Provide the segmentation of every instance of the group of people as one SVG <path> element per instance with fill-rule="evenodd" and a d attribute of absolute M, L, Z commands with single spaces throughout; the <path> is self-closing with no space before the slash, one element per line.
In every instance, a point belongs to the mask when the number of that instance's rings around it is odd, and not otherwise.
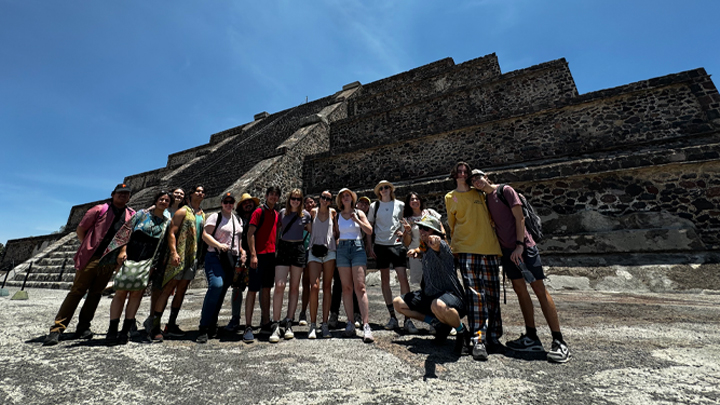
<path fill-rule="evenodd" d="M 390 317 L 384 328 L 391 330 L 401 328 L 396 314 L 404 315 L 402 327 L 408 333 L 419 332 L 412 320 L 426 322 L 440 343 L 455 333 L 458 354 L 471 354 L 477 360 L 486 360 L 489 353 L 507 350 L 545 352 L 535 327 L 533 306 L 525 280 L 536 295 L 552 333 L 552 346 L 546 357 L 553 362 L 566 362 L 571 354 L 561 334 L 555 303 L 543 284 L 544 275 L 536 243 L 525 227 L 521 198 L 511 186 L 497 187 L 481 170 L 472 170 L 467 163 L 458 162 L 450 173 L 457 187 L 445 196 L 448 230 L 443 227 L 439 212 L 425 206 L 422 195 L 410 191 L 404 202 L 396 199 L 394 184 L 384 180 L 375 185 L 376 202 L 343 187 L 335 196 L 328 190 L 321 192 L 318 203 L 298 189 L 289 191 L 283 208 L 278 207 L 282 191 L 276 187 L 267 188 L 264 203 L 245 192 L 238 202 L 230 192 L 221 197 L 221 211 L 207 215 L 200 207 L 205 195 L 203 186 L 196 186 L 187 194 L 182 188 L 157 192 L 150 208 L 135 212 L 127 206 L 131 191 L 127 185 L 119 184 L 110 195 L 112 200 L 89 209 L 76 229 L 81 245 L 75 257 L 76 277 L 43 344 L 56 345 L 83 297 L 87 295 L 79 316 L 76 338 L 92 338 L 90 326 L 104 287 L 112 280 L 115 293 L 110 310 L 110 323 L 106 337 L 109 344 L 126 344 L 137 325 L 135 318 L 145 291 L 151 290 L 149 317 L 143 322 L 147 342 L 160 342 L 165 338 L 185 335 L 176 322 L 188 287 L 202 260 L 208 285 L 200 317 L 197 343 L 204 343 L 219 333 L 218 319 L 227 291 L 232 288 L 232 316 L 224 330 L 238 331 L 245 288 L 245 327 L 242 340 L 250 344 L 255 338 L 252 322 L 258 291 L 260 295 L 260 328 L 270 332 L 269 343 L 294 338 L 293 328 L 299 301 L 303 302 L 298 324 L 307 326 L 307 311 L 309 306 L 309 339 L 332 337 L 330 330 L 337 327 L 341 300 L 348 318 L 343 336 L 354 337 L 360 327 L 363 342 L 373 342 L 365 278 L 368 258 L 375 260 L 380 273 L 382 294 Z M 503 345 L 499 341 L 503 333 L 500 306 L 499 271 L 501 264 L 517 295 L 526 327 L 524 335 Z M 395 270 L 402 295 L 394 298 L 390 284 L 391 268 Z M 161 319 L 172 294 L 169 320 L 161 330 Z M 322 319 L 318 320 L 320 286 L 323 290 Z M 282 308 L 288 279 L 290 283 L 285 313 Z M 421 285 L 418 291 L 410 291 L 410 282 Z M 124 308 L 125 316 L 121 327 L 119 322 Z"/>

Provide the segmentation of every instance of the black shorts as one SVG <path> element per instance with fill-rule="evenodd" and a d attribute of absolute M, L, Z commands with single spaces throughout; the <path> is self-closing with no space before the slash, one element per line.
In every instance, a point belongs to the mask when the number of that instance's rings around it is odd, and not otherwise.
<path fill-rule="evenodd" d="M 393 268 L 402 267 L 407 267 L 407 248 L 403 245 L 388 246 L 375 244 L 373 249 L 376 256 L 376 264 L 378 269 L 383 269 L 390 268 L 391 263 Z"/>
<path fill-rule="evenodd" d="M 275 253 L 258 254 L 258 267 L 255 269 L 249 268 L 249 280 L 248 291 L 257 292 L 261 290 L 261 288 L 271 288 L 274 286 L 275 270 Z"/>
<path fill-rule="evenodd" d="M 276 266 L 288 266 L 305 267 L 307 261 L 305 245 L 303 241 L 292 242 L 280 240 L 278 246 L 276 262 Z"/>
<path fill-rule="evenodd" d="M 529 248 L 525 248 L 523 254 L 523 261 L 530 272 L 532 273 L 536 280 L 541 280 L 546 279 L 542 266 L 540 255 L 536 245 Z M 502 248 L 502 253 L 501 264 L 506 275 L 510 280 L 514 280 L 523 278 L 521 271 L 516 264 L 512 262 L 511 255 L 514 249 L 508 249 Z"/>
<path fill-rule="evenodd" d="M 407 306 L 413 311 L 419 312 L 428 315 L 432 315 L 431 305 L 434 300 L 437 299 L 445 303 L 447 307 L 455 309 L 461 318 L 465 315 L 465 307 L 462 299 L 449 292 L 447 292 L 433 296 L 426 295 L 422 290 L 418 290 L 406 294 L 402 297 Z"/>

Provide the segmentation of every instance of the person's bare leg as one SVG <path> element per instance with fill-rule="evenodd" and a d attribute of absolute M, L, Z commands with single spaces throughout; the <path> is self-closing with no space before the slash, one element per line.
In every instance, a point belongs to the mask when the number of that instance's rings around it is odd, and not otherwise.
<path fill-rule="evenodd" d="M 544 315 L 549 327 L 552 332 L 560 332 L 560 323 L 556 307 L 553 299 L 544 284 L 543 280 L 537 280 L 530 284 L 537 297 Z"/>
<path fill-rule="evenodd" d="M 447 306 L 446 303 L 439 299 L 436 299 L 432 301 L 431 309 L 436 318 L 437 317 L 439 321 L 454 328 L 460 327 L 461 321 L 460 316 L 456 310 Z"/>
<path fill-rule="evenodd" d="M 332 298 L 332 285 L 335 268 L 336 260 L 331 260 L 323 263 L 323 308 L 323 323 L 327 323 L 329 318 L 329 313 L 331 308 Z"/>
<path fill-rule="evenodd" d="M 273 298 L 273 309 L 272 318 L 274 323 L 280 321 L 281 314 L 282 310 L 283 299 L 285 288 L 287 282 L 287 278 L 290 267 L 288 266 L 276 266 L 275 271 L 275 286 Z"/>
<path fill-rule="evenodd" d="M 303 268 L 294 266 L 290 266 L 290 288 L 288 296 L 288 309 L 286 318 L 293 320 L 297 309 L 297 307 L 300 293 L 299 289 L 303 272 Z"/>
<path fill-rule="evenodd" d="M 312 261 L 308 265 L 310 288 L 309 304 L 310 312 L 310 320 L 311 324 L 316 324 L 317 318 L 317 312 L 319 304 L 320 277 L 320 273 L 322 269 L 322 263 Z"/>
<path fill-rule="evenodd" d="M 354 266 L 352 269 L 352 274 L 354 285 L 354 290 L 357 297 L 363 324 L 369 323 L 369 303 L 366 289 L 365 278 L 365 268 L 362 266 Z M 349 301 L 352 302 L 352 294 L 349 295 Z M 347 318 L 351 319 L 349 313 Z"/>

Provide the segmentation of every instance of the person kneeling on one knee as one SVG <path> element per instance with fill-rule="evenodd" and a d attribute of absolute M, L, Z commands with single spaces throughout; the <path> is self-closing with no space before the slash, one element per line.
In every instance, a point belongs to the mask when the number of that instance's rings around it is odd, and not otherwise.
<path fill-rule="evenodd" d="M 420 233 L 421 245 L 417 249 L 413 249 L 408 252 L 408 257 L 422 257 L 423 281 L 421 285 L 421 290 L 410 292 L 394 299 L 393 303 L 396 311 L 408 317 L 423 321 L 436 327 L 436 339 L 441 342 L 447 338 L 451 328 L 455 328 L 459 332 L 463 332 L 465 328 L 460 321 L 465 314 L 464 297 L 464 290 L 456 274 L 453 255 L 449 246 L 444 238 L 440 221 L 434 217 L 426 215 L 417 223 Z"/>

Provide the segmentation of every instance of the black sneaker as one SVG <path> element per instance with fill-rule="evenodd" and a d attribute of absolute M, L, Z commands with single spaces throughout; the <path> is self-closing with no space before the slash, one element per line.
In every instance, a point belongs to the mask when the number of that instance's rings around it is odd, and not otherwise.
<path fill-rule="evenodd" d="M 461 356 L 465 356 L 470 355 L 472 350 L 470 344 L 470 340 L 471 338 L 470 333 L 466 326 L 465 326 L 462 332 L 458 333 L 456 336 L 454 351 L 457 355 Z"/>
<path fill-rule="evenodd" d="M 131 333 L 132 332 L 123 332 L 121 331 L 117 336 L 117 344 L 120 345 L 126 345 L 129 341 Z"/>
<path fill-rule="evenodd" d="M 46 337 L 43 343 L 43 346 L 53 346 L 58 344 L 60 339 L 60 332 L 50 332 Z"/>
<path fill-rule="evenodd" d="M 94 334 L 88 327 L 87 329 L 79 330 L 76 331 L 73 338 L 76 339 L 91 339 L 95 335 Z"/>
<path fill-rule="evenodd" d="M 208 333 L 204 332 L 203 332 L 196 338 L 196 342 L 200 344 L 204 344 L 207 343 L 209 338 Z"/>
<path fill-rule="evenodd" d="M 486 343 L 486 348 L 488 353 L 491 354 L 504 354 L 507 352 L 507 348 L 498 340 L 491 340 Z"/>
<path fill-rule="evenodd" d="M 522 334 L 518 339 L 506 342 L 506 347 L 514 351 L 523 352 L 545 352 L 541 341 L 537 338 L 533 339 L 524 334 Z"/>
<path fill-rule="evenodd" d="M 446 342 L 452 328 L 452 327 L 446 324 L 439 322 L 433 322 L 433 326 L 436 332 L 435 335 L 434 343 L 438 344 L 442 344 Z"/>
<path fill-rule="evenodd" d="M 164 331 L 164 335 L 172 337 L 181 337 L 185 336 L 185 332 L 179 328 L 180 327 L 176 324 L 167 324 Z"/>
<path fill-rule="evenodd" d="M 261 324 L 260 329 L 261 332 L 272 332 L 273 322 L 271 321 L 264 324 Z"/>
<path fill-rule="evenodd" d="M 552 343 L 551 350 L 547 354 L 547 358 L 550 362 L 563 363 L 567 362 L 570 359 L 571 355 L 569 348 L 566 343 L 555 338 Z"/>

